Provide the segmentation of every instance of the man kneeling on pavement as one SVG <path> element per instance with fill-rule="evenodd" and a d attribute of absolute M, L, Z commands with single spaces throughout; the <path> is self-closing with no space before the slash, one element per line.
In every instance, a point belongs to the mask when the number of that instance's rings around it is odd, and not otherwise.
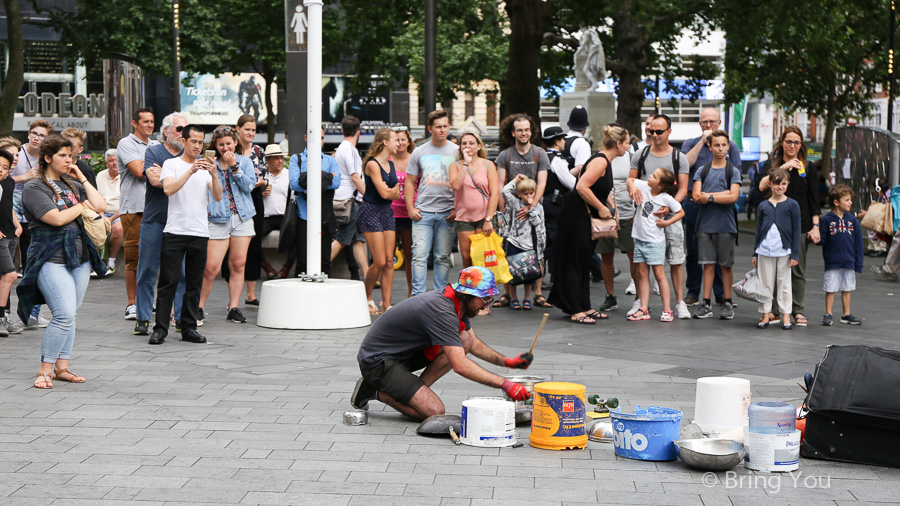
<path fill-rule="evenodd" d="M 362 376 L 357 382 L 350 401 L 354 408 L 367 410 L 369 400 L 379 400 L 406 415 L 418 420 L 445 413 L 443 402 L 429 387 L 452 369 L 461 376 L 481 384 L 500 388 L 515 401 L 526 400 L 530 395 L 523 386 L 484 369 L 467 357 L 468 352 L 485 361 L 502 367 L 525 369 L 532 363 L 533 355 L 527 352 L 513 358 L 506 357 L 489 347 L 475 335 L 469 320 L 490 303 L 497 293 L 493 273 L 485 268 L 475 266 L 460 270 L 458 282 L 437 290 L 406 299 L 392 307 L 376 320 L 364 338 L 357 356 Z M 418 376 L 412 372 L 425 368 Z"/>

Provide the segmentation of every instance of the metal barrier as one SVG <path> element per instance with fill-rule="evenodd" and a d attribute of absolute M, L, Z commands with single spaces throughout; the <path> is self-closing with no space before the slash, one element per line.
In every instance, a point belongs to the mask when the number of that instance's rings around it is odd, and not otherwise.
<path fill-rule="evenodd" d="M 879 128 L 858 126 L 836 128 L 836 158 L 832 164 L 836 182 L 850 185 L 857 196 L 854 200 L 854 208 L 866 209 L 872 201 L 875 182 L 877 178 L 882 191 L 900 183 L 900 135 Z"/>

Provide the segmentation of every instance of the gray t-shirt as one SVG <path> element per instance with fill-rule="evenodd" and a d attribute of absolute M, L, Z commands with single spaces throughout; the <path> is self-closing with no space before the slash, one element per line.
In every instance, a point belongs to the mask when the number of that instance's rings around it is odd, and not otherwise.
<path fill-rule="evenodd" d="M 679 167 L 676 172 L 672 166 L 672 153 L 657 158 L 653 153 L 648 153 L 644 163 L 645 172 L 639 178 L 645 181 L 659 168 L 665 168 L 673 171 L 677 175 L 690 173 L 690 166 L 687 157 L 679 151 L 675 150 L 677 154 Z M 639 161 L 643 150 L 639 150 L 631 157 L 631 168 L 637 170 L 639 165 Z"/>
<path fill-rule="evenodd" d="M 77 199 L 69 185 L 62 181 L 54 181 L 61 191 L 59 201 L 54 192 L 41 178 L 26 182 L 22 195 L 24 211 L 30 230 L 41 229 L 58 230 L 75 229 L 79 228 L 76 220 L 61 226 L 55 226 L 47 224 L 39 219 L 49 212 L 54 209 L 61 211 L 87 200 L 87 196 L 82 185 L 76 181 L 69 180 L 77 192 Z M 65 263 L 64 250 L 60 247 L 48 260 L 53 263 Z M 79 256 L 82 262 L 87 261 L 89 256 L 83 246 L 82 241 L 76 241 Z"/>
<path fill-rule="evenodd" d="M 125 138 L 120 140 L 116 148 L 117 163 L 120 175 L 120 214 L 126 214 L 143 213 L 146 191 L 144 181 L 138 178 L 132 174 L 127 164 L 136 160 L 141 161 L 141 169 L 143 173 L 143 162 L 147 148 L 160 143 L 158 141 L 150 139 L 148 143 L 145 143 L 132 133 Z"/>
<path fill-rule="evenodd" d="M 733 208 L 734 204 L 722 204 L 714 202 L 705 204 L 698 204 L 699 208 L 696 224 L 696 231 L 704 233 L 738 233 Z M 702 183 L 701 190 L 706 193 L 711 193 L 729 190 L 726 172 L 726 168 L 711 168 Z M 732 184 L 741 184 L 741 175 L 739 170 L 729 163 L 727 167 L 732 169 Z M 698 167 L 691 183 L 691 192 L 695 181 L 701 181 L 702 167 Z"/>
<path fill-rule="evenodd" d="M 546 171 L 550 169 L 550 162 L 546 151 L 538 147 L 532 146 L 530 150 L 524 155 L 520 154 L 515 147 L 511 147 L 501 152 L 494 162 L 499 170 L 507 170 L 507 181 L 512 181 L 517 175 L 522 174 L 536 181 L 538 171 Z"/>
<path fill-rule="evenodd" d="M 415 205 L 421 212 L 441 213 L 450 211 L 454 206 L 454 191 L 450 185 L 449 174 L 449 167 L 456 159 L 458 148 L 456 144 L 449 142 L 442 146 L 438 147 L 429 142 L 416 148 L 411 155 L 406 172 L 408 176 L 417 176 L 417 183 L 418 187 Z"/>
<path fill-rule="evenodd" d="M 362 342 L 356 358 L 362 367 L 370 368 L 387 359 L 402 361 L 410 359 L 417 351 L 433 345 L 462 346 L 459 335 L 460 329 L 460 319 L 457 315 L 453 300 L 443 294 L 444 288 L 403 300 L 375 320 Z M 471 329 L 468 317 L 463 316 L 462 321 L 466 329 Z"/>

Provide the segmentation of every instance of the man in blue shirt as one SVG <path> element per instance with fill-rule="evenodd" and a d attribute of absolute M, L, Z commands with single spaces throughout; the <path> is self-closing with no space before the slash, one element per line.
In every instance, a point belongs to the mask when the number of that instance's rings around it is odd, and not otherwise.
<path fill-rule="evenodd" d="M 321 240 L 321 272 L 330 275 L 330 254 L 333 237 L 338 227 L 334 216 L 333 203 L 334 190 L 340 185 L 341 175 L 336 159 L 322 153 L 322 217 Z M 298 260 L 294 275 L 308 271 L 307 262 L 307 160 L 308 150 L 305 149 L 300 155 L 292 155 L 289 164 L 289 175 L 290 187 L 295 193 L 299 220 L 296 231 L 297 256 Z M 323 128 L 322 133 L 322 143 L 323 147 L 325 133 Z"/>
<path fill-rule="evenodd" d="M 698 262 L 698 246 L 696 230 L 699 205 L 693 201 L 690 192 L 682 203 L 685 212 L 684 221 L 686 257 L 686 281 L 687 295 L 684 302 L 690 307 L 699 304 L 703 272 L 702 268 Z M 690 165 L 689 181 L 693 181 L 695 172 L 711 163 L 713 159 L 713 155 L 708 146 L 708 137 L 712 132 L 720 129 L 721 122 L 719 110 L 713 107 L 707 107 L 702 110 L 700 116 L 701 136 L 686 140 L 682 145 L 682 151 L 686 156 Z M 721 304 L 725 301 L 720 267 L 716 266 L 713 289 L 717 304 Z M 733 141 L 729 141 L 729 148 L 725 159 L 740 171 L 741 168 L 740 151 Z"/>

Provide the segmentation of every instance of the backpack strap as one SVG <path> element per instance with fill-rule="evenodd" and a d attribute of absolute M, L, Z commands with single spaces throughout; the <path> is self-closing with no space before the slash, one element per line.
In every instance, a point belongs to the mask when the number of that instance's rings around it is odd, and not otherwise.
<path fill-rule="evenodd" d="M 638 170 L 637 179 L 642 179 L 646 172 L 645 167 L 645 161 L 649 155 L 650 147 L 649 145 L 643 148 L 640 154 L 638 162 Z"/>

